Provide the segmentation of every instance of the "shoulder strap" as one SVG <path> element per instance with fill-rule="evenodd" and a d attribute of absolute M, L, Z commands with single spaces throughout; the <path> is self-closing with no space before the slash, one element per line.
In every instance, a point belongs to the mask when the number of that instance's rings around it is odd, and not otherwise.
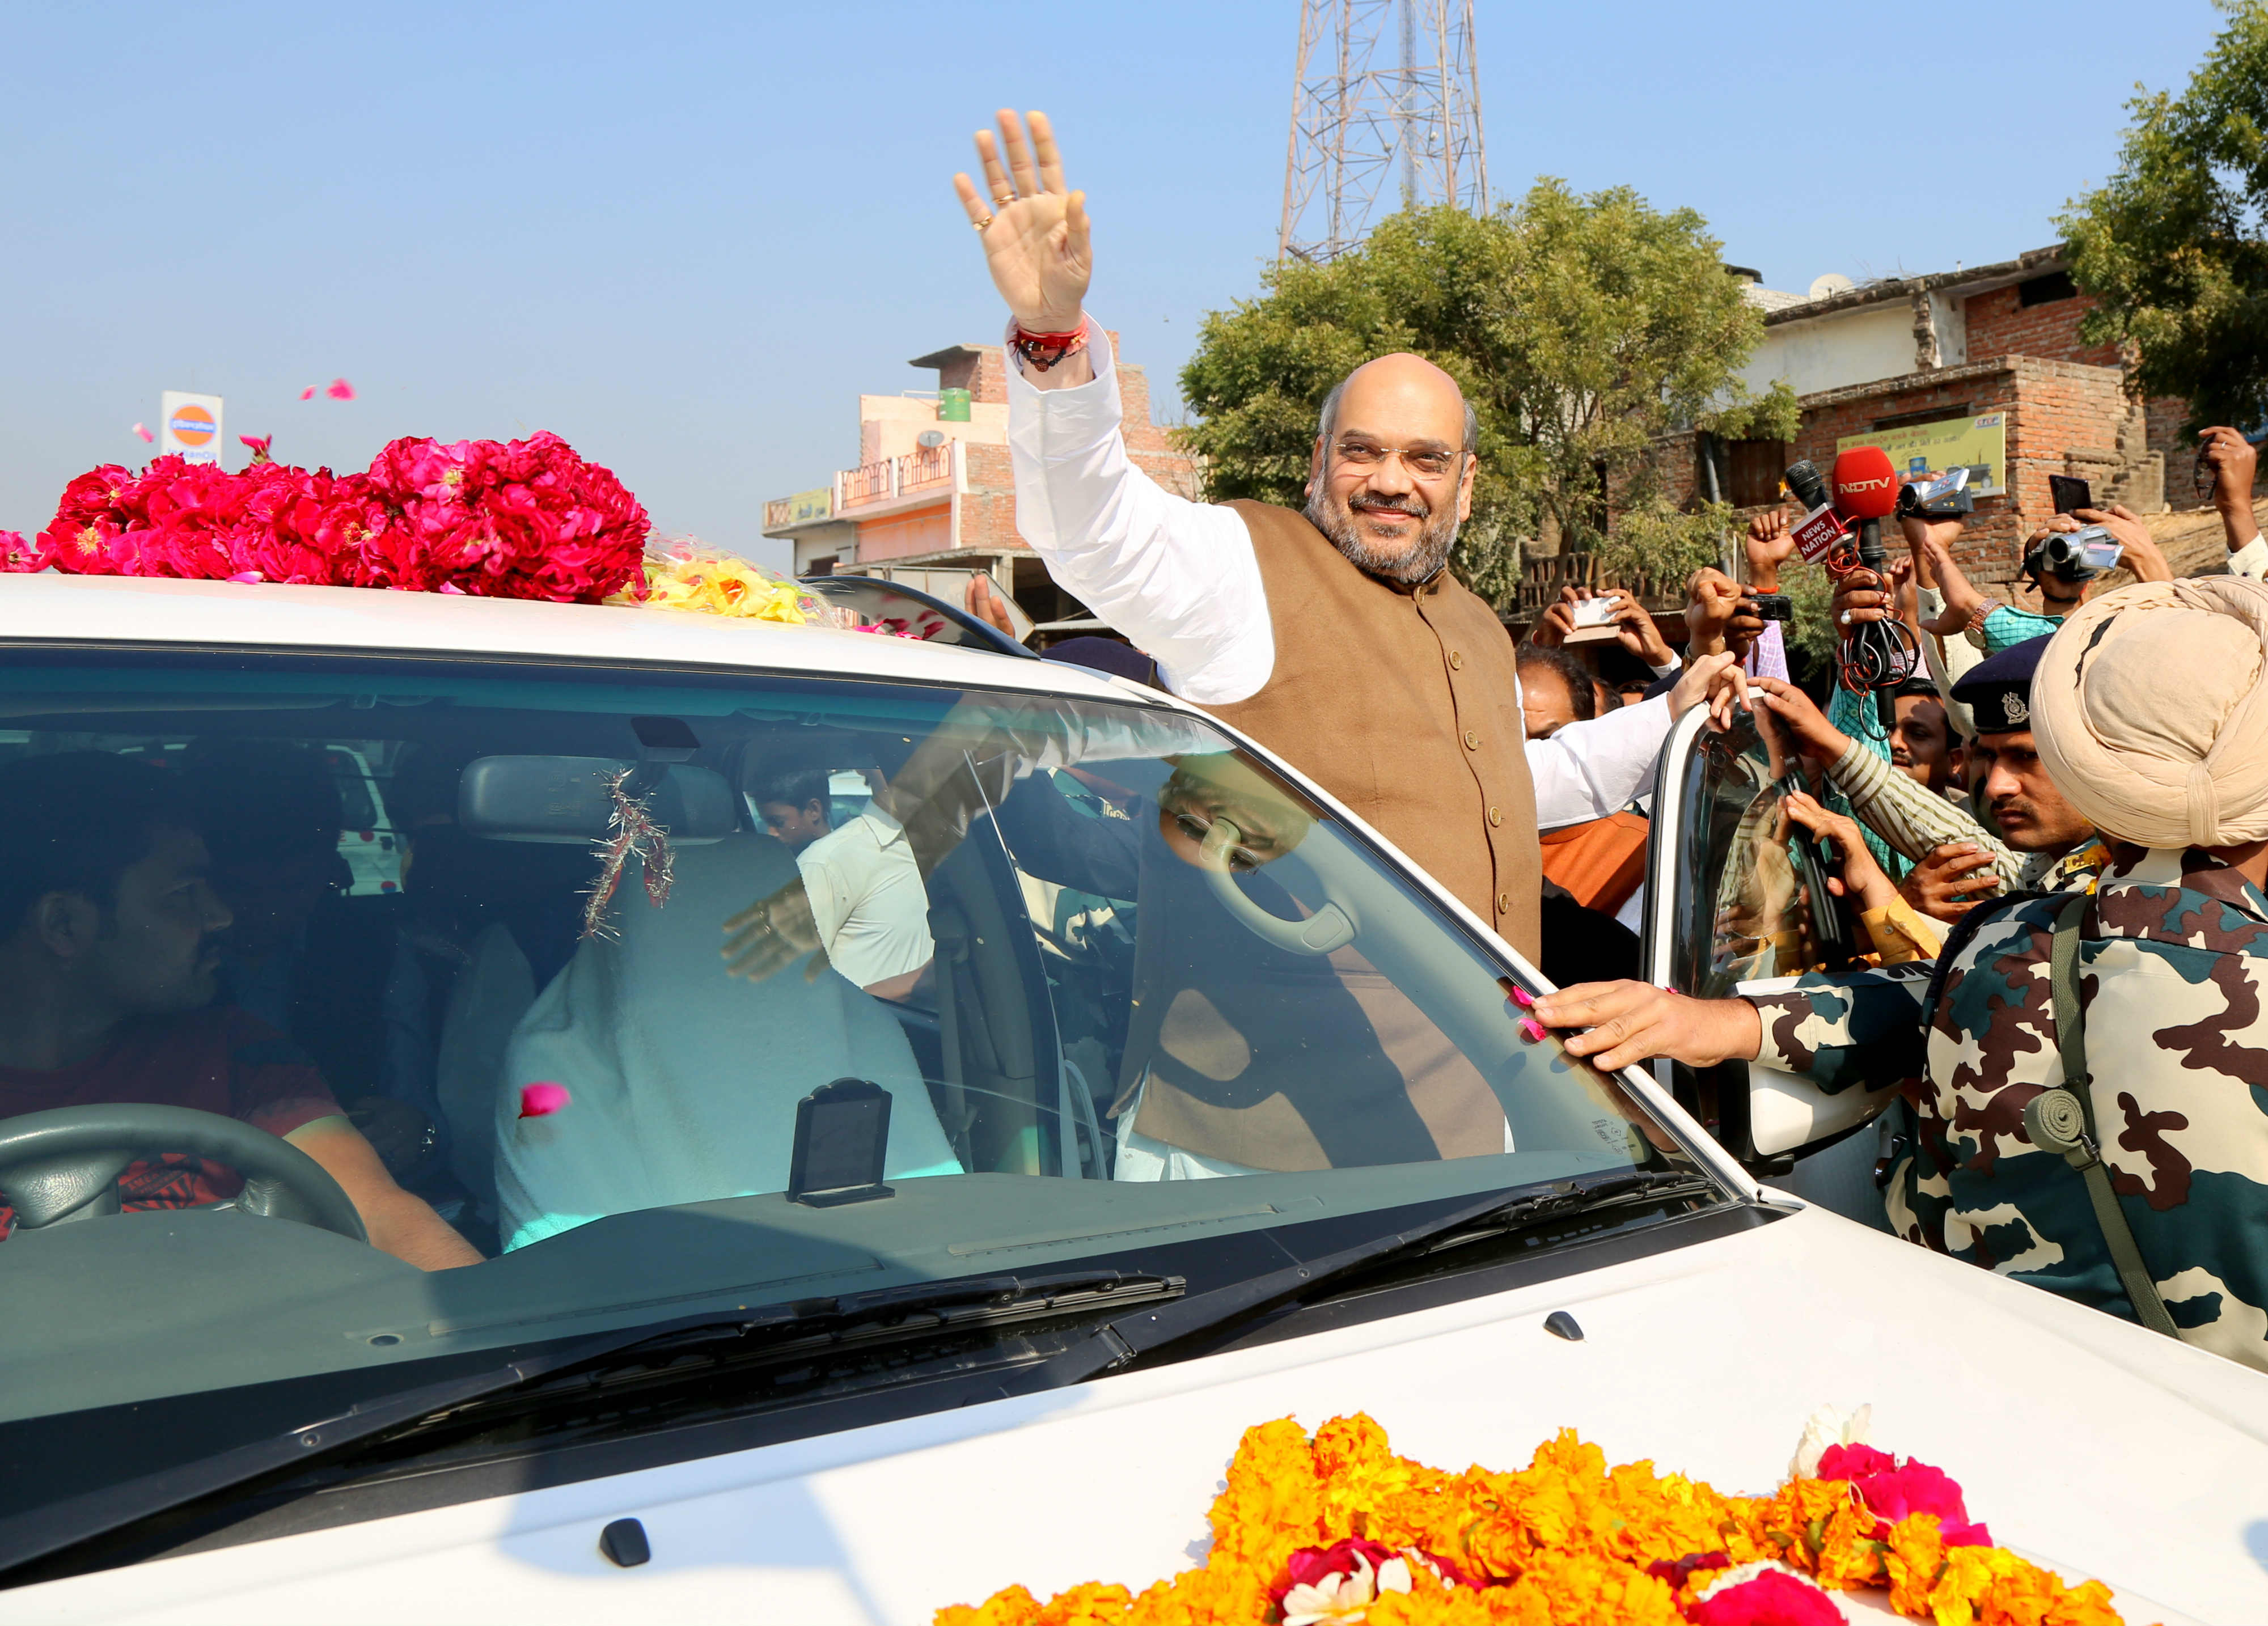
<path fill-rule="evenodd" d="M 2025 1107 L 2024 1120 L 2028 1133 L 2043 1149 L 2058 1152 L 2083 1175 L 2092 1206 L 2121 1283 L 2143 1326 L 2170 1337 L 2179 1335 L 2144 1260 L 2102 1158 L 2085 1044 L 2085 1025 L 2078 983 L 2078 958 L 2081 925 L 2090 898 L 2084 893 L 2073 894 L 2058 913 L 2051 947 L 2051 989 L 2064 1087 L 2044 1093 Z"/>

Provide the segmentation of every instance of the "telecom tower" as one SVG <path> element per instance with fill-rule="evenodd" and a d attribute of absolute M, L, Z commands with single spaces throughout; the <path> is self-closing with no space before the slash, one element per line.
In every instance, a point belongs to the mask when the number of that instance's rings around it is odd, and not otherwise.
<path fill-rule="evenodd" d="M 1323 262 L 1364 241 L 1374 214 L 1420 203 L 1451 203 L 1478 215 L 1488 207 L 1472 0 L 1302 0 L 1278 255 Z"/>

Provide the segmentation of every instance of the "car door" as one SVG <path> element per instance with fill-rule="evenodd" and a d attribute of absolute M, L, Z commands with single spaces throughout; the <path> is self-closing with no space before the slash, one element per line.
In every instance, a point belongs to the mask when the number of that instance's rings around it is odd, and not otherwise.
<path fill-rule="evenodd" d="M 1643 950 L 1647 980 L 1698 997 L 1726 997 L 1782 987 L 1822 962 L 1822 931 L 1800 862 L 1774 819 L 1786 757 L 1746 713 L 1721 735 L 1706 727 L 1706 712 L 1698 707 L 1682 718 L 1664 748 L 1650 838 Z M 1873 1177 L 1882 1137 L 1872 1129 L 1896 1100 L 1895 1089 L 1829 1094 L 1796 1076 L 1759 1063 L 1729 1063 L 1699 1070 L 1664 1060 L 1655 1063 L 1659 1079 L 1753 1174 L 1851 1218 L 1886 1228 L 1882 1196 Z"/>

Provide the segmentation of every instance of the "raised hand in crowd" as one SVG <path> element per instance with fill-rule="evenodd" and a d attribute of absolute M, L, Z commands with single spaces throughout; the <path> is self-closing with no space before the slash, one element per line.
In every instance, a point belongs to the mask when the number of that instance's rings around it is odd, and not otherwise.
<path fill-rule="evenodd" d="M 1706 703 L 1710 709 L 1711 727 L 1720 732 L 1729 728 L 1735 709 L 1750 705 L 1749 680 L 1730 651 L 1721 651 L 1690 661 L 1666 696 L 1672 717 L 1680 717 L 1695 705 Z"/>
<path fill-rule="evenodd" d="M 1754 693 L 1750 706 L 1778 719 L 1797 751 L 1806 757 L 1824 766 L 1838 761 L 1852 745 L 1849 737 L 1835 728 L 1810 696 L 1792 682 L 1767 676 L 1751 675 L 1747 681 Z"/>
<path fill-rule="evenodd" d="M 2085 524 L 2101 525 L 2125 548 L 2120 562 L 2141 582 L 2169 582 L 2176 579 L 2171 567 L 2144 521 L 2124 506 L 2113 504 L 2106 509 L 2081 508 L 2068 517 Z"/>
<path fill-rule="evenodd" d="M 1576 628 L 1572 606 L 1601 596 L 1589 588 L 1570 584 L 1562 586 L 1557 600 L 1545 608 L 1528 635 L 1528 641 L 1542 648 L 1561 648 Z"/>
<path fill-rule="evenodd" d="M 1687 583 L 1687 601 L 1684 614 L 1689 634 L 1687 654 L 1690 659 L 1730 650 L 1738 657 L 1745 655 L 1748 644 L 1763 624 L 1756 617 L 1739 615 L 1743 590 L 1740 585 L 1715 567 L 1703 567 Z M 1750 628 L 1744 636 L 1741 628 L 1743 622 Z"/>
<path fill-rule="evenodd" d="M 1992 870 L 1990 856 L 1972 842 L 1945 843 L 1931 850 L 1896 889 L 1918 912 L 1945 923 L 1957 922 L 1970 908 L 1991 898 L 2001 887 L 2000 878 Z"/>
<path fill-rule="evenodd" d="M 1940 556 L 1949 556 L 1951 547 L 1962 534 L 1964 527 L 1962 519 L 1957 517 L 1933 520 L 1918 514 L 1900 515 L 1899 522 L 1910 557 L 1913 562 L 1918 584 L 1922 589 L 1939 590 L 1942 584 L 1933 562 Z"/>
<path fill-rule="evenodd" d="M 2212 426 L 2200 431 L 2200 461 L 2213 472 L 2213 504 L 2223 521 L 2229 552 L 2237 552 L 2261 534 L 2254 515 L 2253 497 L 2257 451 L 2241 431 L 2229 426 Z"/>
<path fill-rule="evenodd" d="M 989 272 L 1015 320 L 1028 335 L 1068 334 L 1082 327 L 1083 301 L 1092 276 L 1092 246 L 1084 192 L 1066 190 L 1061 160 L 1047 115 L 1035 111 L 1029 114 L 1029 137 L 1014 111 L 1004 108 L 998 113 L 998 140 L 987 129 L 974 137 L 985 181 L 983 194 L 965 172 L 953 177 L 956 194 L 982 239 Z M 1028 376 L 1039 388 L 1067 387 L 1092 380 L 1091 362 L 1082 351 Z"/>
<path fill-rule="evenodd" d="M 1616 628 L 1618 644 L 1650 668 L 1658 671 L 1675 663 L 1676 658 L 1650 614 L 1634 595 L 1624 590 L 1616 588 L 1602 595 L 1610 600 L 1612 618 Z"/>
<path fill-rule="evenodd" d="M 1752 591 L 1762 592 L 1780 592 L 1779 571 L 1796 547 L 1785 509 L 1772 508 L 1751 517 L 1743 546 L 1749 566 L 1749 585 Z"/>
<path fill-rule="evenodd" d="M 1981 622 L 1993 603 L 1970 582 L 1952 556 L 1944 521 L 1925 525 L 1908 521 L 1919 531 L 1907 531 L 1918 577 L 1931 583 L 1943 597 L 1946 608 L 1934 621 L 1924 623 L 1926 629 L 1941 637 L 1953 636 Z M 1951 526 L 1954 535 L 1959 533 L 1957 521 Z"/>
<path fill-rule="evenodd" d="M 1891 907 L 1899 895 L 1897 888 L 1879 865 L 1863 838 L 1855 820 L 1828 809 L 1808 794 L 1792 791 L 1782 798 L 1781 808 L 1789 820 L 1832 844 L 1840 854 L 1841 874 L 1828 878 L 1828 890 L 1848 900 L 1859 910 L 1872 910 Z"/>

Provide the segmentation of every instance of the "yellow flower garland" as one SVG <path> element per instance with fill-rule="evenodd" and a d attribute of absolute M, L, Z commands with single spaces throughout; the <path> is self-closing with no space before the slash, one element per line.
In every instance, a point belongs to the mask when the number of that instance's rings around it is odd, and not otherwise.
<path fill-rule="evenodd" d="M 630 585 L 605 600 L 610 604 L 710 614 L 799 625 L 813 619 L 814 604 L 796 583 L 733 555 L 688 538 L 645 559 L 644 587 Z"/>
<path fill-rule="evenodd" d="M 1211 1512 L 1212 1544 L 1204 1563 L 1134 1593 L 1118 1584 L 1086 1583 L 1042 1603 L 1016 1585 L 978 1605 L 939 1609 L 935 1626 L 1261 1626 L 1284 1618 L 1272 1599 L 1295 1552 L 1354 1537 L 1447 1560 L 1482 1585 L 1453 1585 L 1420 1562 L 1409 1565 L 1408 1590 L 1382 1590 L 1359 1612 L 1327 1617 L 1378 1626 L 1677 1626 L 1716 1572 L 1704 1568 L 1675 1583 L 1647 1569 L 1706 1553 L 1741 1565 L 1771 1559 L 1831 1589 L 1883 1587 L 1895 1611 L 1940 1626 L 2121 1626 L 2106 1586 L 2094 1580 L 2074 1587 L 2003 1549 L 1943 1545 L 1935 1515 L 1912 1514 L 1875 1539 L 1876 1522 L 1845 1482 L 1793 1476 L 1771 1497 L 1729 1497 L 1680 1475 L 1659 1475 L 1649 1460 L 1608 1468 L 1602 1452 L 1564 1430 L 1519 1473 L 1443 1472 L 1394 1454 L 1381 1427 L 1362 1414 L 1328 1422 L 1311 1440 L 1288 1418 L 1247 1430 Z"/>

